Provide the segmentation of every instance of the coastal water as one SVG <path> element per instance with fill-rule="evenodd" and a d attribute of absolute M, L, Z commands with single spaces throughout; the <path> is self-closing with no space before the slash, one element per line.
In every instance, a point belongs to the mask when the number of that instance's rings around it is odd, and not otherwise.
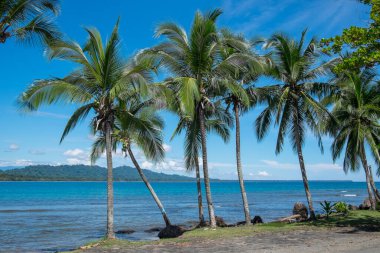
<path fill-rule="evenodd" d="M 53 252 L 73 249 L 87 242 L 101 238 L 105 234 L 106 212 L 106 182 L 0 182 L 0 252 Z M 115 187 L 115 230 L 132 229 L 137 231 L 133 234 L 119 236 L 130 240 L 157 239 L 157 233 L 147 233 L 143 231 L 153 227 L 163 227 L 163 222 L 161 216 L 152 198 L 142 182 L 116 182 Z M 252 215 L 259 215 L 266 221 L 270 221 L 280 217 L 291 215 L 293 204 L 298 201 L 306 202 L 302 181 L 251 181 L 245 183 Z M 195 182 L 161 182 L 152 184 L 164 205 L 172 223 L 185 225 L 198 219 L 196 187 Z M 333 201 L 344 201 L 351 204 L 359 205 L 366 196 L 366 190 L 365 183 L 360 182 L 332 181 L 316 181 L 310 183 L 315 207 L 318 211 L 320 207 L 319 202 L 324 200 Z M 216 214 L 224 218 L 227 223 L 231 223 L 244 220 L 238 182 L 212 182 L 212 193 Z M 205 200 L 204 206 L 207 207 Z"/>

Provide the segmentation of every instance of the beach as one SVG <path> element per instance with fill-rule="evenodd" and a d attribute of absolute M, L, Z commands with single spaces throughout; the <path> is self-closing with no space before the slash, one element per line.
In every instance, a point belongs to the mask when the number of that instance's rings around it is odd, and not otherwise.
<path fill-rule="evenodd" d="M 252 252 L 271 253 L 285 253 L 302 252 L 307 253 L 334 252 L 357 253 L 355 252 L 370 253 L 378 252 L 380 241 L 380 232 L 374 232 L 370 233 L 361 231 L 352 233 L 350 229 L 341 229 L 337 228 L 326 231 L 314 228 L 309 230 L 301 230 L 286 232 L 265 233 L 256 235 L 236 238 L 228 238 L 221 240 L 217 239 L 202 241 L 197 241 L 182 243 L 163 243 L 152 245 L 146 245 L 138 247 L 125 247 L 121 248 L 117 246 L 108 248 L 94 248 L 83 251 L 89 253 L 111 253 L 134 252 L 138 253 L 147 252 L 166 252 L 170 253 L 179 252 L 197 252 L 201 253 L 212 252 L 216 253 L 233 252 L 248 253 Z"/>

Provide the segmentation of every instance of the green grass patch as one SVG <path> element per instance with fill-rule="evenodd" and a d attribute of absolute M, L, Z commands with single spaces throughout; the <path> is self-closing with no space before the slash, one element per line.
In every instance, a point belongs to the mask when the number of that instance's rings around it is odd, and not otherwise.
<path fill-rule="evenodd" d="M 257 224 L 253 226 L 244 226 L 236 227 L 218 228 L 214 230 L 207 228 L 201 228 L 186 232 L 181 237 L 172 239 L 166 239 L 155 241 L 143 241 L 135 242 L 124 240 L 107 240 L 103 239 L 98 241 L 93 242 L 87 245 L 88 247 L 94 246 L 106 249 L 109 248 L 125 248 L 132 249 L 144 245 L 167 244 L 174 244 L 188 242 L 195 242 L 199 240 L 214 239 L 248 236 L 260 233 L 286 232 L 287 231 L 299 229 L 324 229 L 334 227 L 351 227 L 355 229 L 367 231 L 380 231 L 380 211 L 351 211 L 350 213 L 344 216 L 342 215 L 334 214 L 328 219 L 320 219 L 316 221 L 297 223 L 286 223 L 274 222 L 262 224 Z M 82 252 L 80 249 L 73 252 Z"/>
<path fill-rule="evenodd" d="M 351 227 L 355 228 L 359 230 L 370 231 L 380 231 L 380 211 L 359 210 L 357 211 L 352 211 L 347 215 L 336 215 L 338 214 L 333 215 L 328 219 L 320 219 L 306 224 L 319 227 Z"/>

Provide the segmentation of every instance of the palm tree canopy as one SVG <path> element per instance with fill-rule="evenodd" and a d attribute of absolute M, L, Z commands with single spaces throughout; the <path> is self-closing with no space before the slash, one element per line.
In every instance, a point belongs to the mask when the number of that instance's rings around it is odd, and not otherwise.
<path fill-rule="evenodd" d="M 165 152 L 164 153 L 162 131 L 164 124 L 160 116 L 158 115 L 152 99 L 143 101 L 140 96 L 135 96 L 124 99 L 125 103 L 119 107 L 115 115 L 115 123 L 113 129 L 113 148 L 115 152 L 117 148 L 120 145 L 126 156 L 128 148 L 134 145 L 142 151 L 147 159 L 157 162 L 163 160 Z M 92 148 L 91 157 L 92 163 L 95 163 L 98 158 L 104 153 L 106 144 L 104 135 L 100 135 L 94 143 Z"/>
<path fill-rule="evenodd" d="M 53 22 L 54 16 L 59 15 L 59 4 L 57 0 L 0 0 L 0 43 L 5 43 L 9 38 L 14 37 L 19 41 L 28 42 L 41 41 L 49 44 L 60 37 L 60 33 Z"/>
<path fill-rule="evenodd" d="M 254 88 L 254 83 L 264 72 L 270 60 L 267 56 L 261 56 L 256 53 L 253 46 L 261 43 L 261 40 L 255 39 L 257 40 L 248 41 L 242 34 L 234 34 L 227 29 L 222 29 L 220 33 L 221 53 L 223 60 L 233 56 L 235 60 L 239 60 L 234 67 L 233 65 L 230 73 L 226 73 L 225 77 L 228 79 L 229 84 L 219 86 L 220 90 L 218 92 L 222 97 L 221 99 L 226 103 L 228 109 L 231 105 L 238 106 L 240 112 L 246 112 L 258 102 L 259 98 L 258 94 L 258 89 Z"/>
<path fill-rule="evenodd" d="M 152 55 L 160 62 L 160 66 L 166 69 L 170 72 L 171 78 L 166 79 L 164 84 L 177 87 L 173 90 L 175 97 L 179 97 L 181 102 L 180 105 L 182 111 L 189 115 L 194 114 L 198 102 L 202 102 L 203 104 L 212 106 L 212 96 L 219 86 L 231 84 L 225 80 L 225 76 L 233 71 L 238 64 L 240 59 L 238 54 L 233 54 L 225 59 L 222 56 L 221 46 L 218 30 L 215 23 L 218 17 L 222 12 L 219 9 L 203 14 L 198 11 L 195 15 L 189 34 L 181 27 L 174 23 L 164 23 L 158 26 L 156 30 L 155 37 L 165 36 L 166 40 L 158 45 L 144 52 L 145 54 Z"/>
<path fill-rule="evenodd" d="M 306 30 L 302 34 L 300 41 L 293 40 L 282 34 L 275 34 L 266 43 L 266 47 L 272 50 L 272 66 L 268 72 L 269 76 L 280 82 L 279 84 L 268 86 L 260 89 L 261 95 L 266 99 L 267 106 L 262 112 L 256 120 L 256 131 L 259 141 L 266 135 L 273 119 L 275 125 L 279 127 L 276 148 L 276 154 L 282 151 L 285 136 L 289 133 L 293 148 L 296 152 L 296 140 L 299 139 L 301 146 L 304 142 L 306 127 L 310 128 L 318 140 L 319 146 L 323 152 L 321 134 L 318 124 L 319 121 L 324 120 L 330 116 L 327 110 L 316 99 L 316 97 L 320 98 L 327 94 L 331 89 L 331 85 L 327 83 L 317 82 L 317 79 L 329 73 L 330 69 L 336 63 L 335 59 L 328 62 L 321 62 L 320 54 L 317 45 L 317 41 L 314 37 L 305 47 L 305 42 Z"/>
<path fill-rule="evenodd" d="M 343 168 L 346 173 L 350 170 L 357 171 L 360 167 L 360 159 L 363 158 L 363 152 L 368 147 L 378 167 L 378 174 L 380 171 L 380 156 L 379 152 L 380 138 L 380 126 L 379 122 L 380 114 L 380 84 L 375 80 L 376 76 L 375 71 L 368 69 L 361 71 L 347 71 L 337 76 L 335 82 L 338 88 L 336 92 L 330 96 L 325 98 L 324 102 L 327 104 L 333 104 L 332 114 L 338 123 L 328 122 L 324 125 L 325 130 L 329 131 L 334 139 L 331 149 L 334 162 L 344 150 L 344 159 Z"/>
<path fill-rule="evenodd" d="M 82 47 L 77 43 L 73 41 L 57 41 L 53 44 L 48 52 L 49 59 L 59 59 L 72 62 L 79 65 L 79 69 L 72 72 L 63 78 L 55 78 L 35 81 L 20 97 L 20 107 L 26 110 L 37 110 L 42 104 L 52 104 L 58 102 L 81 104 L 81 105 L 73 114 L 69 120 L 62 135 L 61 142 L 72 129 L 92 111 L 96 114 L 92 121 L 95 130 L 104 130 L 106 121 L 112 123 L 116 109 L 123 102 L 125 97 L 130 96 L 138 92 L 143 95 L 148 92 L 148 84 L 154 79 L 150 70 L 154 69 L 154 61 L 145 56 L 138 55 L 134 58 L 128 61 L 124 61 L 120 55 L 120 46 L 118 32 L 118 24 L 117 22 L 107 43 L 103 44 L 99 31 L 94 28 L 86 28 L 89 37 L 84 46 Z"/>

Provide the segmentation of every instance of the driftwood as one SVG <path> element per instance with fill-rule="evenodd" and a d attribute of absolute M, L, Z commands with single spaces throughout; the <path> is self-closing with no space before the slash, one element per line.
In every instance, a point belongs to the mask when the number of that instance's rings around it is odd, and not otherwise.
<path fill-rule="evenodd" d="M 301 215 L 299 214 L 295 214 L 297 215 L 294 215 L 287 217 L 282 218 L 276 221 L 281 222 L 293 222 L 300 219 L 301 217 Z"/>

